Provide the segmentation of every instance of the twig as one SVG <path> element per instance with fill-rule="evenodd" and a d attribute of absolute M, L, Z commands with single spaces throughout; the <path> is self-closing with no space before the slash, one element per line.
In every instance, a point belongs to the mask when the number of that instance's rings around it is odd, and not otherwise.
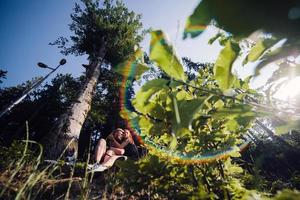
<path fill-rule="evenodd" d="M 80 181 L 83 179 L 80 177 L 75 177 L 71 178 L 67 178 L 56 180 L 46 179 L 48 180 L 44 181 L 44 184 L 57 184 L 70 181 Z"/>

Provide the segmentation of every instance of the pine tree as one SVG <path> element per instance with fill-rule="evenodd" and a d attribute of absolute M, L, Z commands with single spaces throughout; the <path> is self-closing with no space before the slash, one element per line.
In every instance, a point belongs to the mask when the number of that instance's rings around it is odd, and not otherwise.
<path fill-rule="evenodd" d="M 106 0 L 102 3 L 97 0 L 82 0 L 84 9 L 79 4 L 75 4 L 74 13 L 71 14 L 72 22 L 69 26 L 74 35 L 70 37 L 71 44 L 67 38 L 61 37 L 52 44 L 56 45 L 63 50 L 60 52 L 66 55 L 72 54 L 77 55 L 88 55 L 89 64 L 84 66 L 86 70 L 86 80 L 81 90 L 77 100 L 73 104 L 68 112 L 61 116 L 57 126 L 46 139 L 45 143 L 46 152 L 46 156 L 53 159 L 57 158 L 66 147 L 68 147 L 68 151 L 77 152 L 77 143 L 82 126 L 91 108 L 91 104 L 94 91 L 98 81 L 99 76 L 101 76 L 101 68 L 104 64 L 108 64 L 112 66 L 111 68 L 123 60 L 127 58 L 134 52 L 134 48 L 142 39 L 143 34 L 142 27 L 140 20 L 141 16 L 129 11 L 121 1 Z"/>

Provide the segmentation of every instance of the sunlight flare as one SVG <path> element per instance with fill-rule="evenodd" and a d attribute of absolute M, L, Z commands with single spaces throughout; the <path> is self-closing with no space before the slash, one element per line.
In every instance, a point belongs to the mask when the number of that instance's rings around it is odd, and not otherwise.
<path fill-rule="evenodd" d="M 300 76 L 298 76 L 288 81 L 282 85 L 274 95 L 275 98 L 286 101 L 292 101 L 296 100 L 297 97 L 300 93 Z"/>

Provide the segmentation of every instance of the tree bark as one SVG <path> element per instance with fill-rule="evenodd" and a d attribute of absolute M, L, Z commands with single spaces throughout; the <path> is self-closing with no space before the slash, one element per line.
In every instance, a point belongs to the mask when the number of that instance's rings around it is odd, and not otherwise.
<path fill-rule="evenodd" d="M 104 56 L 104 44 L 101 48 L 97 57 L 101 59 L 94 60 L 90 61 L 89 67 L 86 71 L 86 79 L 85 83 L 82 88 L 79 96 L 76 102 L 72 105 L 71 109 L 60 117 L 58 124 L 55 128 L 46 139 L 45 145 L 45 156 L 49 159 L 58 159 L 60 156 L 71 155 L 77 156 L 79 135 L 86 118 L 91 108 L 92 98 L 99 78 Z"/>

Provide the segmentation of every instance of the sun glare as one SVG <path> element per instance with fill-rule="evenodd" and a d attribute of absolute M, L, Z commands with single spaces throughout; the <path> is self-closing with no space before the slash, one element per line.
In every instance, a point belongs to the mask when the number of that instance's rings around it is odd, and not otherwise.
<path fill-rule="evenodd" d="M 296 100 L 296 98 L 300 93 L 300 76 L 298 76 L 296 77 L 282 85 L 278 90 L 279 91 L 275 92 L 274 97 L 275 98 L 286 101 L 291 101 Z"/>

